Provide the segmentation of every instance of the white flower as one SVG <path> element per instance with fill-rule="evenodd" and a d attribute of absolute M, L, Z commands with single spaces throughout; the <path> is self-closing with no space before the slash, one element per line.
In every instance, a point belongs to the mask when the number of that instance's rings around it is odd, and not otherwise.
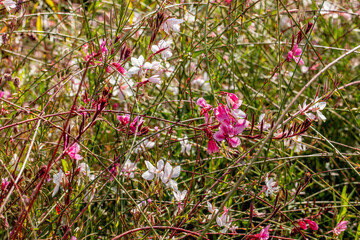
<path fill-rule="evenodd" d="M 151 76 L 151 77 L 146 80 L 148 80 L 152 83 L 159 84 L 163 83 L 162 82 L 159 76 L 160 75 L 155 75 Z"/>
<path fill-rule="evenodd" d="M 80 174 L 81 172 L 84 176 L 88 176 L 89 180 L 91 180 L 91 181 L 95 179 L 95 175 L 90 174 L 91 171 L 89 166 L 85 163 L 81 163 L 80 166 Z"/>
<path fill-rule="evenodd" d="M 62 170 L 60 170 L 59 173 L 53 175 L 53 183 L 57 184 L 56 185 L 53 192 L 52 197 L 54 197 L 56 195 L 60 188 L 60 183 L 61 185 L 64 176 L 64 172 L 63 174 Z"/>
<path fill-rule="evenodd" d="M 145 161 L 145 163 L 148 169 L 142 176 L 143 178 L 147 180 L 153 180 L 155 175 L 159 175 L 163 174 L 164 162 L 163 160 L 159 160 L 157 164 L 157 168 L 152 165 L 149 161 Z"/>
<path fill-rule="evenodd" d="M 138 59 L 133 57 L 131 58 L 131 62 L 133 66 L 128 70 L 127 75 L 130 77 L 135 74 L 142 75 L 143 69 L 150 69 L 152 68 L 152 64 L 148 62 L 145 62 L 145 60 L 143 56 L 141 55 Z"/>
<path fill-rule="evenodd" d="M 153 45 L 151 48 L 151 49 L 154 54 L 162 50 L 161 55 L 164 59 L 169 58 L 172 56 L 171 49 L 170 51 L 170 47 L 172 43 L 172 41 L 170 40 L 166 41 L 162 40 L 160 40 L 158 44 L 159 45 Z"/>
<path fill-rule="evenodd" d="M 266 130 L 270 129 L 271 125 L 270 123 L 264 121 L 263 124 L 263 128 L 262 128 L 264 131 L 268 131 Z M 259 118 L 258 128 L 260 129 L 261 127 L 261 124 L 264 119 L 265 115 L 264 113 L 260 115 Z"/>
<path fill-rule="evenodd" d="M 207 72 L 204 72 L 203 76 L 199 76 L 195 78 L 195 79 L 191 81 L 191 84 L 197 87 L 206 92 L 211 90 L 211 86 L 210 86 L 209 82 L 207 82 L 209 79 Z"/>
<path fill-rule="evenodd" d="M 283 144 L 291 149 L 294 149 L 294 152 L 297 153 L 302 152 L 306 150 L 306 145 L 302 144 L 302 136 L 298 135 L 295 136 L 285 140 Z"/>
<path fill-rule="evenodd" d="M 7 10 L 8 11 L 10 12 L 11 8 L 16 8 L 16 2 L 15 2 L 11 0 L 5 0 L 2 2 L 5 7 Z"/>
<path fill-rule="evenodd" d="M 279 191 L 279 187 L 277 185 L 276 187 L 277 183 L 273 181 L 273 178 L 268 179 L 268 178 L 267 176 L 265 182 L 266 186 L 266 190 L 265 193 L 268 198 L 269 194 L 270 196 Z"/>
<path fill-rule="evenodd" d="M 130 178 L 134 178 L 134 172 L 135 172 L 137 168 L 137 164 L 132 162 L 128 159 L 124 164 L 124 165 L 121 171 L 123 172 L 121 173 L 125 173 L 123 174 Z"/>
<path fill-rule="evenodd" d="M 320 120 L 325 121 L 326 119 L 326 118 L 320 111 L 324 109 L 326 106 L 326 102 L 318 102 L 319 98 L 317 97 L 314 102 L 317 102 L 309 109 L 313 112 L 316 113 L 318 119 L 322 119 Z M 310 114 L 312 115 L 312 117 L 308 116 L 312 119 L 314 119 L 315 116 L 314 115 L 310 113 L 307 114 L 311 115 Z"/>
<path fill-rule="evenodd" d="M 126 98 L 124 97 L 129 97 L 134 95 L 132 90 L 131 89 L 132 86 L 134 86 L 134 83 L 131 79 L 126 81 L 128 82 L 121 85 L 120 84 L 120 88 L 115 87 L 113 91 L 114 96 L 117 93 L 120 100 L 121 101 L 122 101 Z"/>
<path fill-rule="evenodd" d="M 176 200 L 176 201 L 181 202 L 184 200 L 187 193 L 187 190 L 182 191 L 182 192 L 178 190 L 174 190 L 176 191 L 173 191 L 174 196 Z"/>
<path fill-rule="evenodd" d="M 155 146 L 155 142 L 149 141 L 151 140 L 146 139 L 144 142 L 139 145 L 134 149 L 134 153 L 140 153 L 144 150 L 146 149 L 150 149 L 154 147 Z"/>
<path fill-rule="evenodd" d="M 168 35 L 170 30 L 171 30 L 175 32 L 179 32 L 180 30 L 180 24 L 184 22 L 184 20 L 183 19 L 169 18 L 161 25 L 160 29 L 163 29 Z"/>
<path fill-rule="evenodd" d="M 181 147 L 181 153 L 186 155 L 190 155 L 191 151 L 191 148 L 192 146 L 187 139 L 180 141 Z"/>
<path fill-rule="evenodd" d="M 324 109 L 326 106 L 326 102 L 319 102 L 318 103 L 319 99 L 317 96 L 315 100 L 314 99 L 315 104 L 311 107 L 308 108 L 308 106 L 306 103 L 306 99 L 304 102 L 302 107 L 299 103 L 299 109 L 301 114 L 304 114 L 312 120 L 313 120 L 316 118 L 320 119 L 325 122 L 326 118 L 320 111 Z M 313 113 L 307 111 L 311 111 L 315 113 L 316 113 L 316 117 Z"/>
<path fill-rule="evenodd" d="M 165 168 L 164 172 L 160 173 L 160 177 L 163 183 L 168 187 L 175 189 L 177 189 L 177 182 L 171 179 L 179 177 L 181 169 L 181 167 L 179 166 L 172 168 L 170 164 L 167 162 L 165 166 Z"/>
<path fill-rule="evenodd" d="M 223 233 L 225 233 L 230 227 L 231 222 L 230 220 L 230 216 L 228 214 L 228 209 L 224 207 L 224 211 L 223 213 L 219 218 L 219 215 L 216 219 L 217 225 L 220 227 L 224 227 L 224 229 L 220 231 Z"/>
<path fill-rule="evenodd" d="M 218 211 L 218 209 L 212 206 L 214 205 L 210 204 L 211 203 L 207 201 L 207 208 L 209 212 L 213 215 L 215 215 Z"/>

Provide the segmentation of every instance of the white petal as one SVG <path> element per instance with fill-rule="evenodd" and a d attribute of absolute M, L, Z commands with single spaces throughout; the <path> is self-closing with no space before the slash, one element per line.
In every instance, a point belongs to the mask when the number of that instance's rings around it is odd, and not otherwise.
<path fill-rule="evenodd" d="M 322 121 L 326 121 L 326 117 L 319 111 L 315 112 L 317 113 L 318 118 L 322 120 Z"/>
<path fill-rule="evenodd" d="M 176 178 L 179 177 L 181 169 L 181 168 L 182 167 L 178 166 L 174 168 L 173 171 L 171 178 L 172 176 L 172 178 Z"/>
<path fill-rule="evenodd" d="M 171 165 L 167 162 L 165 165 L 165 170 L 164 171 L 165 175 L 164 173 L 165 176 L 163 176 L 167 178 L 171 177 L 172 171 L 172 169 Z"/>
<path fill-rule="evenodd" d="M 326 102 L 320 102 L 319 104 L 318 102 L 318 106 L 320 110 L 323 110 L 326 106 Z"/>
<path fill-rule="evenodd" d="M 138 73 L 140 69 L 139 67 L 132 67 L 128 70 L 127 74 L 130 78 L 131 76 Z"/>
<path fill-rule="evenodd" d="M 156 45 L 152 45 L 151 49 L 153 53 L 155 53 L 159 51 L 161 49 Z"/>
<path fill-rule="evenodd" d="M 145 163 L 147 167 L 150 172 L 155 173 L 156 169 L 155 166 L 152 165 L 149 161 L 145 161 Z"/>
<path fill-rule="evenodd" d="M 143 64 L 145 60 L 143 56 L 141 55 L 138 59 L 139 66 L 143 65 Z"/>
<path fill-rule="evenodd" d="M 148 171 L 146 171 L 143 175 L 142 173 L 142 177 L 147 180 L 152 180 L 154 178 L 154 174 L 152 172 Z"/>
<path fill-rule="evenodd" d="M 152 68 L 152 64 L 148 62 L 146 62 L 143 66 L 144 69 L 151 69 Z"/>
<path fill-rule="evenodd" d="M 158 161 L 157 166 L 157 168 L 160 172 L 164 167 L 164 162 L 165 161 L 162 160 Z"/>
<path fill-rule="evenodd" d="M 54 191 L 52 195 L 53 198 L 57 193 L 59 190 L 60 186 L 61 185 L 57 184 L 54 189 Z"/>

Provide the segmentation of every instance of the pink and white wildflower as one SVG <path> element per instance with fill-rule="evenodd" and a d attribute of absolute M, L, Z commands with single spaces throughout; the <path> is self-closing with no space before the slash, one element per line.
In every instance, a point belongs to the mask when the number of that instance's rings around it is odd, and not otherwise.
<path fill-rule="evenodd" d="M 58 173 L 53 175 L 53 183 L 55 183 L 55 186 L 52 196 L 53 197 L 57 194 L 60 188 L 60 186 L 63 181 L 64 174 L 62 170 L 61 169 Z"/>
<path fill-rule="evenodd" d="M 157 167 L 156 167 L 149 162 L 150 161 L 145 161 L 146 166 L 148 169 L 143 175 L 142 173 L 142 178 L 146 179 L 147 180 L 153 180 L 155 176 L 159 177 L 163 172 L 164 166 L 164 162 L 165 161 L 161 160 L 157 162 Z"/>
<path fill-rule="evenodd" d="M 165 58 L 170 58 L 172 55 L 172 51 L 171 53 L 170 47 L 172 43 L 172 41 L 170 40 L 166 41 L 164 40 L 160 40 L 158 44 L 159 45 L 153 45 L 151 48 L 152 52 L 155 54 L 160 53 L 162 57 L 162 58 L 167 59 Z"/>
<path fill-rule="evenodd" d="M 302 49 L 297 46 L 299 45 L 295 44 L 293 48 L 293 50 L 288 52 L 287 60 L 290 62 L 292 60 L 293 60 L 300 65 L 303 65 L 304 63 L 304 61 L 300 58 L 302 51 Z"/>
<path fill-rule="evenodd" d="M 9 13 L 11 10 L 12 9 L 16 8 L 16 2 L 15 2 L 12 0 L 5 0 L 1 2 Z"/>
<path fill-rule="evenodd" d="M 171 167 L 170 163 L 166 162 L 164 172 L 162 172 L 160 173 L 160 177 L 162 181 L 166 186 L 176 190 L 177 188 L 177 182 L 172 178 L 176 178 L 180 176 L 181 167 L 179 166 L 177 166 L 174 168 Z"/>
<path fill-rule="evenodd" d="M 268 196 L 272 196 L 273 194 L 278 192 L 279 191 L 279 187 L 278 187 L 276 182 L 271 177 L 269 180 L 268 175 L 265 180 L 265 194 L 268 198 Z"/>
<path fill-rule="evenodd" d="M 347 227 L 348 221 L 343 221 L 339 222 L 335 228 L 333 230 L 334 234 L 338 236 L 344 231 L 348 228 Z"/>
<path fill-rule="evenodd" d="M 128 159 L 124 164 L 121 170 L 121 173 L 125 176 L 132 179 L 135 175 L 135 171 L 137 170 L 137 164 L 132 162 Z"/>
<path fill-rule="evenodd" d="M 152 64 L 149 62 L 145 62 L 145 60 L 143 56 L 141 55 L 139 58 L 131 57 L 131 63 L 133 66 L 128 70 L 127 75 L 130 77 L 135 74 L 139 75 L 140 76 L 142 75 L 144 70 L 147 70 L 152 68 Z"/>
<path fill-rule="evenodd" d="M 183 19 L 169 18 L 161 25 L 160 29 L 162 29 L 168 34 L 170 33 L 170 29 L 171 30 L 175 32 L 179 32 L 180 30 L 180 24 L 184 22 L 184 20 Z"/>
<path fill-rule="evenodd" d="M 67 152 L 66 150 L 66 154 L 68 154 L 71 159 L 76 160 L 81 160 L 84 158 L 79 154 L 78 154 L 80 151 L 80 147 L 78 143 L 74 143 L 68 150 Z"/>

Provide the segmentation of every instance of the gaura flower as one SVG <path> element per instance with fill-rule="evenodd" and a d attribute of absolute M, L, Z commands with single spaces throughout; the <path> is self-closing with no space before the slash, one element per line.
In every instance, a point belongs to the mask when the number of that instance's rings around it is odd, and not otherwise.
<path fill-rule="evenodd" d="M 302 49 L 297 47 L 299 46 L 296 44 L 295 44 L 292 51 L 289 51 L 288 54 L 287 60 L 290 62 L 292 59 L 297 63 L 300 65 L 303 65 L 304 63 L 304 61 L 300 58 L 301 52 L 302 54 Z"/>
<path fill-rule="evenodd" d="M 177 182 L 171 178 L 175 178 L 179 177 L 181 169 L 181 167 L 179 166 L 174 167 L 176 168 L 172 168 L 170 164 L 168 162 L 165 165 L 165 167 L 164 172 L 162 172 L 160 173 L 160 177 L 163 183 L 168 187 L 175 189 L 177 189 Z"/>
<path fill-rule="evenodd" d="M 133 66 L 128 70 L 127 75 L 130 77 L 135 74 L 142 75 L 144 69 L 147 70 L 152 68 L 152 64 L 148 62 L 145 62 L 145 60 L 143 56 L 141 55 L 139 58 L 131 57 L 131 63 Z"/>
<path fill-rule="evenodd" d="M 335 228 L 333 230 L 334 234 L 338 236 L 339 234 L 340 236 L 341 232 L 345 231 L 347 229 L 347 225 L 348 221 L 342 221 L 340 222 L 339 222 Z"/>
<path fill-rule="evenodd" d="M 66 154 L 70 155 L 68 156 L 74 160 L 79 160 L 83 159 L 83 157 L 77 153 L 80 151 L 80 147 L 78 143 L 74 143 L 69 149 L 66 153 Z"/>
<path fill-rule="evenodd" d="M 275 193 L 279 191 L 279 187 L 278 187 L 276 182 L 273 181 L 273 178 L 268 179 L 268 177 L 266 177 L 265 183 L 266 187 L 265 194 L 268 198 L 269 194 L 271 196 Z"/>
<path fill-rule="evenodd" d="M 10 12 L 12 8 L 16 8 L 16 2 L 15 2 L 12 0 L 5 0 L 3 1 L 2 2 L 2 3 L 7 10 L 9 12 Z"/>
<path fill-rule="evenodd" d="M 54 174 L 53 179 L 53 183 L 55 183 L 56 184 L 53 192 L 52 197 L 54 197 L 56 195 L 60 188 L 60 185 L 63 181 L 64 174 L 61 169 L 59 172 L 60 173 Z"/>
<path fill-rule="evenodd" d="M 153 180 L 155 176 L 159 176 L 162 172 L 163 174 L 164 162 L 165 161 L 161 160 L 157 162 L 157 167 L 154 167 L 149 161 L 145 161 L 145 163 L 148 169 L 142 176 L 144 179 L 149 180 Z"/>
<path fill-rule="evenodd" d="M 180 24 L 184 22 L 184 20 L 183 19 L 169 18 L 161 25 L 160 29 L 163 29 L 168 35 L 170 31 L 171 30 L 175 32 L 179 32 L 180 30 Z"/>
<path fill-rule="evenodd" d="M 174 190 L 176 191 L 173 191 L 174 196 L 176 201 L 178 202 L 182 202 L 185 198 L 187 193 L 187 190 L 183 190 L 182 192 L 178 190 Z"/>
<path fill-rule="evenodd" d="M 172 42 L 171 40 L 166 41 L 164 40 L 160 40 L 158 44 L 159 45 L 153 45 L 151 48 L 151 49 L 154 54 L 161 53 L 161 55 L 164 59 L 169 58 L 173 55 L 172 54 L 169 48 L 171 46 Z"/>

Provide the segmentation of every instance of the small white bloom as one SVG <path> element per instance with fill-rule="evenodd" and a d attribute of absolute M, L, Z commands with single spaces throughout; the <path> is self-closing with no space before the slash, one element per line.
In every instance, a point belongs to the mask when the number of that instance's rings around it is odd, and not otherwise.
<path fill-rule="evenodd" d="M 187 190 L 182 191 L 182 192 L 178 190 L 174 190 L 176 191 L 173 191 L 174 196 L 176 200 L 176 201 L 181 202 L 185 199 L 187 192 Z"/>
<path fill-rule="evenodd" d="M 11 0 L 5 0 L 2 2 L 5 7 L 7 10 L 8 11 L 10 12 L 11 8 L 16 8 L 16 2 L 15 2 Z"/>
<path fill-rule="evenodd" d="M 134 153 L 138 154 L 147 149 L 150 149 L 154 147 L 155 146 L 155 142 L 151 141 L 147 139 L 139 145 L 134 149 Z"/>
<path fill-rule="evenodd" d="M 164 165 L 164 161 L 163 160 L 159 160 L 157 164 L 157 168 L 152 165 L 149 161 L 145 161 L 145 163 L 148 169 L 142 176 L 143 178 L 147 180 L 151 180 L 154 179 L 155 175 L 157 176 L 162 174 L 163 172 Z"/>
<path fill-rule="evenodd" d="M 266 177 L 265 184 L 266 185 L 266 189 L 265 193 L 268 198 L 269 194 L 270 196 L 279 191 L 279 187 L 275 185 L 277 185 L 277 183 L 273 181 L 273 178 L 268 179 L 268 177 Z"/>
<path fill-rule="evenodd" d="M 171 53 L 170 47 L 172 43 L 172 41 L 170 40 L 166 41 L 162 40 L 160 40 L 158 44 L 159 45 L 153 45 L 151 48 L 152 52 L 155 53 L 156 53 L 162 50 L 161 55 L 164 59 L 169 58 L 172 56 L 172 51 Z"/>
<path fill-rule="evenodd" d="M 64 174 L 61 169 L 59 172 L 59 173 L 53 175 L 53 183 L 57 184 L 56 185 L 53 192 L 52 197 L 54 197 L 56 195 L 60 188 L 60 184 L 61 184 L 63 180 Z"/>
<path fill-rule="evenodd" d="M 302 136 L 298 135 L 295 136 L 290 138 L 289 138 L 284 141 L 284 145 L 290 148 L 290 149 L 294 149 L 294 152 L 297 153 L 302 152 L 306 150 L 306 145 L 302 144 Z"/>
<path fill-rule="evenodd" d="M 137 164 L 132 162 L 128 159 L 124 164 L 124 165 L 121 171 L 122 171 L 123 174 L 130 178 L 134 178 L 134 172 L 135 172 L 137 168 Z"/>
<path fill-rule="evenodd" d="M 180 30 L 180 24 L 184 22 L 184 20 L 183 19 L 169 18 L 164 22 L 160 28 L 161 29 L 163 29 L 168 35 L 170 31 L 171 30 L 175 32 L 179 32 Z"/>
<path fill-rule="evenodd" d="M 181 147 L 181 153 L 186 155 L 190 155 L 191 151 L 191 148 L 192 146 L 187 139 L 183 139 L 185 140 L 180 141 Z"/>
<path fill-rule="evenodd" d="M 269 129 L 270 129 L 271 125 L 270 123 L 264 121 L 263 124 L 263 130 L 266 131 Z M 258 128 L 260 129 L 261 128 L 261 124 L 264 119 L 265 115 L 264 113 L 260 115 L 259 118 Z"/>
<path fill-rule="evenodd" d="M 85 163 L 81 163 L 80 166 L 80 174 L 81 172 L 84 176 L 88 176 L 89 180 L 91 181 L 95 179 L 95 175 L 90 174 L 91 171 L 89 166 L 87 166 L 89 165 Z"/>
<path fill-rule="evenodd" d="M 168 187 L 175 189 L 177 189 L 177 182 L 171 178 L 175 178 L 179 177 L 181 169 L 181 167 L 179 166 L 172 168 L 170 164 L 167 162 L 165 166 L 164 172 L 160 173 L 160 177 L 163 183 Z"/>
<path fill-rule="evenodd" d="M 145 60 L 143 56 L 142 55 L 138 58 L 133 57 L 131 58 L 131 62 L 133 66 L 128 70 L 127 75 L 130 77 L 135 74 L 142 75 L 143 71 L 143 69 L 150 69 L 152 68 L 152 64 L 148 62 L 145 62 Z"/>
<path fill-rule="evenodd" d="M 163 83 L 162 82 L 159 76 L 160 75 L 155 75 L 151 76 L 151 77 L 146 80 L 148 80 L 152 83 L 159 84 Z"/>

